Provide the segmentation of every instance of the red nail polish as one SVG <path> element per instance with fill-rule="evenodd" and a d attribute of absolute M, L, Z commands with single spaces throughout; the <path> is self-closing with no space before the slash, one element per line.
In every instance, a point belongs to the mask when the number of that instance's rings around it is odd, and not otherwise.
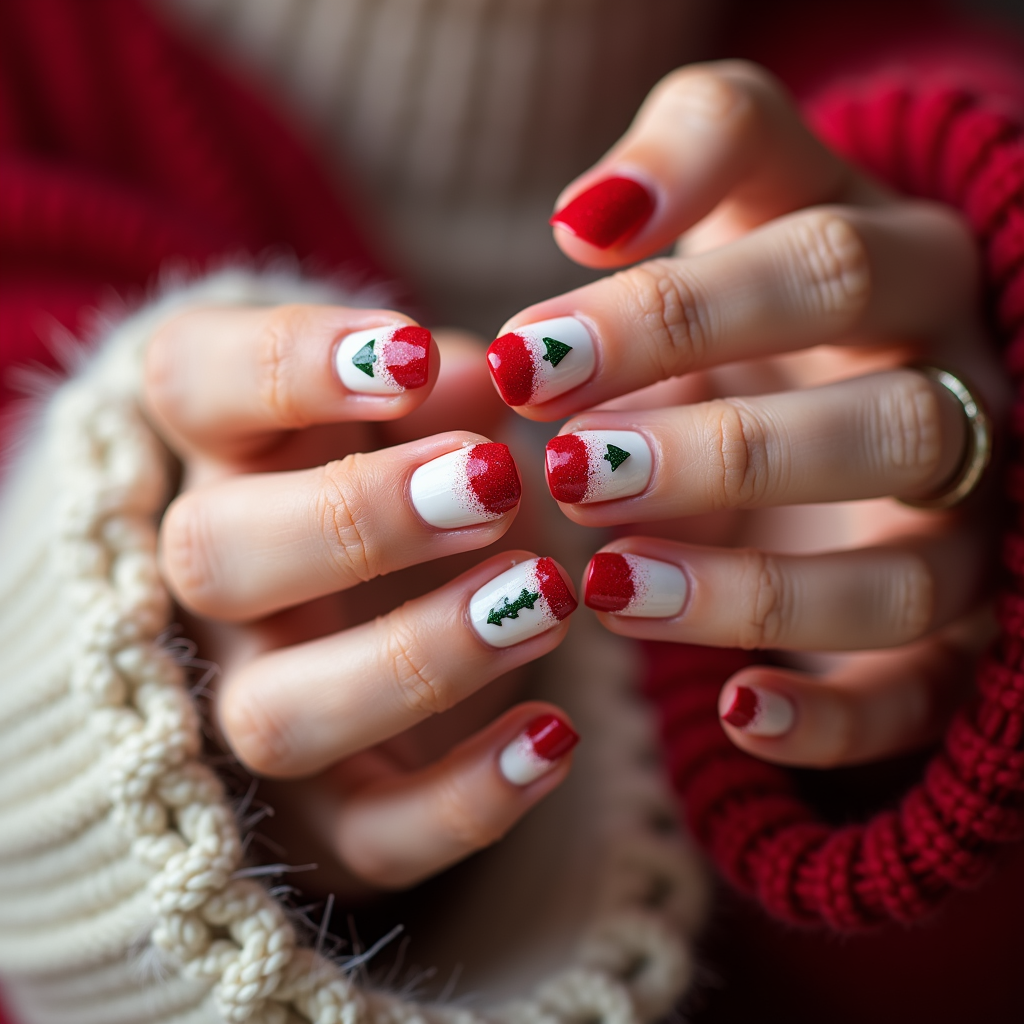
<path fill-rule="evenodd" d="M 470 489 L 487 512 L 497 515 L 502 515 L 518 505 L 521 497 L 521 481 L 516 464 L 507 446 L 498 442 L 473 445 L 466 463 L 466 476 Z"/>
<path fill-rule="evenodd" d="M 580 736 L 556 715 L 547 714 L 539 716 L 530 722 L 524 731 L 503 750 L 499 759 L 500 770 L 507 780 L 517 786 L 525 786 L 551 771 L 560 760 L 577 745 Z"/>
<path fill-rule="evenodd" d="M 655 205 L 650 192 L 635 180 L 623 177 L 610 177 L 599 182 L 576 197 L 551 217 L 549 223 L 565 227 L 577 237 L 598 248 L 605 249 L 624 242 L 639 231 L 652 215 Z"/>
<path fill-rule="evenodd" d="M 559 620 L 566 618 L 576 610 L 578 603 L 563 578 L 555 561 L 549 557 L 543 557 L 537 560 L 534 570 L 540 590 L 552 613 Z"/>
<path fill-rule="evenodd" d="M 425 328 L 413 326 L 405 326 L 393 332 L 384 350 L 384 354 L 387 370 L 395 381 L 404 389 L 411 390 L 425 386 L 428 382 L 431 333 Z"/>
<path fill-rule="evenodd" d="M 586 605 L 593 609 L 611 612 L 621 611 L 628 606 L 635 596 L 635 589 L 632 571 L 625 557 L 616 553 L 597 553 L 591 560 L 585 586 L 584 600 Z"/>
<path fill-rule="evenodd" d="M 584 440 L 576 434 L 568 434 L 554 437 L 547 443 L 545 455 L 546 475 L 549 491 L 557 501 L 573 504 L 582 502 L 586 494 L 589 477 L 589 450 Z"/>
<path fill-rule="evenodd" d="M 722 719 L 727 723 L 737 728 L 745 728 L 757 717 L 759 710 L 759 698 L 757 692 L 748 687 L 740 685 L 735 688 L 732 700 L 728 708 L 722 715 Z"/>
<path fill-rule="evenodd" d="M 495 339 L 488 348 L 487 357 L 489 370 L 503 400 L 512 407 L 525 405 L 530 401 L 535 389 L 535 373 L 534 364 L 527 341 L 519 334 L 512 332 Z"/>

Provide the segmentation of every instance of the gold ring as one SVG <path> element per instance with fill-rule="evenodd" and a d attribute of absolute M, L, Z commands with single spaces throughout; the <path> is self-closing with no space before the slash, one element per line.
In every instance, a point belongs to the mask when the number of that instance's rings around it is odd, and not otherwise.
<path fill-rule="evenodd" d="M 949 509 L 965 500 L 977 486 L 991 460 L 992 452 L 992 436 L 991 421 L 981 402 L 961 379 L 944 369 L 925 365 L 916 365 L 910 367 L 949 391 L 961 404 L 968 424 L 967 443 L 963 458 L 947 485 L 939 492 L 931 496 L 912 499 L 900 498 L 901 503 L 914 508 L 934 510 Z"/>

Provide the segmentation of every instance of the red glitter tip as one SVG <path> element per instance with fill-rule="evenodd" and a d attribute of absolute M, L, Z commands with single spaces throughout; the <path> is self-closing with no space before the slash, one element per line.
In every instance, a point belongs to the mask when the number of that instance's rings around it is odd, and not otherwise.
<path fill-rule="evenodd" d="M 612 177 L 599 182 L 575 198 L 551 217 L 549 223 L 565 227 L 577 237 L 601 250 L 624 242 L 638 231 L 650 219 L 655 207 L 653 198 L 647 189 L 633 179 L 621 177 Z"/>
<path fill-rule="evenodd" d="M 384 346 L 383 357 L 388 371 L 397 384 L 408 391 L 426 386 L 429 376 L 429 359 L 432 337 L 430 331 L 422 327 L 406 326 L 394 331 Z"/>
<path fill-rule="evenodd" d="M 597 553 L 591 560 L 585 584 L 584 600 L 587 606 L 600 611 L 616 612 L 625 609 L 635 596 L 635 588 L 629 563 L 620 553 Z"/>
<path fill-rule="evenodd" d="M 582 502 L 586 493 L 589 476 L 588 450 L 586 444 L 578 435 L 568 434 L 554 437 L 546 444 L 546 474 L 549 491 L 557 501 L 573 504 Z"/>
<path fill-rule="evenodd" d="M 540 590 L 550 609 L 559 621 L 576 611 L 578 603 L 563 578 L 555 561 L 548 557 L 541 557 L 537 562 L 535 570 Z"/>
<path fill-rule="evenodd" d="M 487 350 L 487 361 L 493 379 L 503 400 L 512 407 L 526 405 L 533 396 L 535 373 L 532 355 L 526 340 L 518 334 L 508 333 L 494 340 Z"/>
<path fill-rule="evenodd" d="M 499 443 L 485 443 L 472 446 L 466 466 L 468 482 L 474 494 L 488 512 L 495 514 L 504 514 L 518 505 L 522 491 L 520 478 L 516 464 L 507 446 Z"/>
<path fill-rule="evenodd" d="M 533 719 L 523 732 L 529 741 L 535 753 L 546 761 L 553 762 L 563 757 L 578 744 L 580 737 L 569 725 L 555 715 L 547 714 Z"/>
<path fill-rule="evenodd" d="M 740 685 L 736 687 L 729 707 L 721 717 L 728 724 L 741 729 L 746 728 L 757 716 L 760 706 L 759 698 L 756 691 L 748 687 Z"/>

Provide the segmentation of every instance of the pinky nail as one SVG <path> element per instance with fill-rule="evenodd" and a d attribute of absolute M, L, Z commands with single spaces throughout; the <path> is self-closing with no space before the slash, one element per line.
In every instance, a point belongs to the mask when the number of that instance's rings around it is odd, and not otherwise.
<path fill-rule="evenodd" d="M 500 754 L 499 765 L 502 775 L 511 783 L 517 786 L 526 786 L 551 771 L 567 753 L 579 743 L 579 735 L 557 716 L 549 714 L 536 717 Z"/>
<path fill-rule="evenodd" d="M 600 249 L 607 249 L 624 242 L 637 233 L 654 213 L 655 203 L 649 191 L 634 179 L 618 176 L 604 179 L 576 197 L 550 218 L 550 224 L 562 226 L 584 241 Z"/>
<path fill-rule="evenodd" d="M 753 736 L 777 737 L 789 732 L 795 720 L 795 707 L 790 699 L 774 691 L 742 685 L 737 685 L 734 690 L 727 706 L 721 713 L 722 721 Z"/>
<path fill-rule="evenodd" d="M 427 329 L 409 325 L 373 328 L 348 334 L 342 341 L 335 352 L 335 369 L 342 383 L 349 391 L 365 394 L 393 394 L 424 387 L 428 381 L 431 334 Z"/>
<path fill-rule="evenodd" d="M 682 570 L 672 564 L 631 554 L 603 552 L 595 555 L 591 560 L 586 578 L 584 600 L 588 607 L 629 617 L 652 618 L 669 618 L 679 614 L 684 604 L 687 591 L 687 580 Z"/>

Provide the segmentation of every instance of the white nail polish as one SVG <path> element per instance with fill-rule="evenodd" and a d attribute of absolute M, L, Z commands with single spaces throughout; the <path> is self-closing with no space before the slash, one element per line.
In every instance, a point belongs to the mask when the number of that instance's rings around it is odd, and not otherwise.
<path fill-rule="evenodd" d="M 720 714 L 723 721 L 753 736 L 773 738 L 789 732 L 795 721 L 795 706 L 788 698 L 772 690 L 740 684 L 735 687 L 725 707 L 720 707 Z"/>
<path fill-rule="evenodd" d="M 479 524 L 497 519 L 516 507 L 521 497 L 521 483 L 516 465 L 507 446 L 496 443 L 484 443 L 466 447 L 443 455 L 417 468 L 410 479 L 410 498 L 415 510 L 429 525 L 442 529 L 451 529 Z"/>
<path fill-rule="evenodd" d="M 394 325 L 353 332 L 340 341 L 335 353 L 335 369 L 342 383 L 349 391 L 363 394 L 392 395 L 424 386 L 428 382 L 431 336 L 429 331 L 418 326 Z"/>
<path fill-rule="evenodd" d="M 653 468 L 653 456 L 649 445 L 644 436 L 636 431 L 582 431 L 552 438 L 546 446 L 546 470 L 549 489 L 555 500 L 572 504 L 606 501 L 639 494 L 648 486 Z"/>
<path fill-rule="evenodd" d="M 579 736 L 564 722 L 555 715 L 547 714 L 534 719 L 521 734 L 502 751 L 499 758 L 499 768 L 506 780 L 517 786 L 526 786 L 550 772 L 579 741 Z"/>
<path fill-rule="evenodd" d="M 539 404 L 576 387 L 588 380 L 596 365 L 596 349 L 589 331 L 582 322 L 573 317 L 561 317 L 519 327 L 495 340 L 488 349 L 487 358 L 492 376 L 504 400 L 511 406 Z"/>
<path fill-rule="evenodd" d="M 470 619 L 477 634 L 490 646 L 500 648 L 508 647 L 545 632 L 574 611 L 577 603 L 561 576 L 554 560 L 545 557 L 533 559 L 516 565 L 481 587 L 470 599 Z"/>
<path fill-rule="evenodd" d="M 588 607 L 629 617 L 654 618 L 671 618 L 682 610 L 687 595 L 687 582 L 685 574 L 676 565 L 632 554 L 601 552 L 592 558 L 587 575 L 584 600 Z"/>

